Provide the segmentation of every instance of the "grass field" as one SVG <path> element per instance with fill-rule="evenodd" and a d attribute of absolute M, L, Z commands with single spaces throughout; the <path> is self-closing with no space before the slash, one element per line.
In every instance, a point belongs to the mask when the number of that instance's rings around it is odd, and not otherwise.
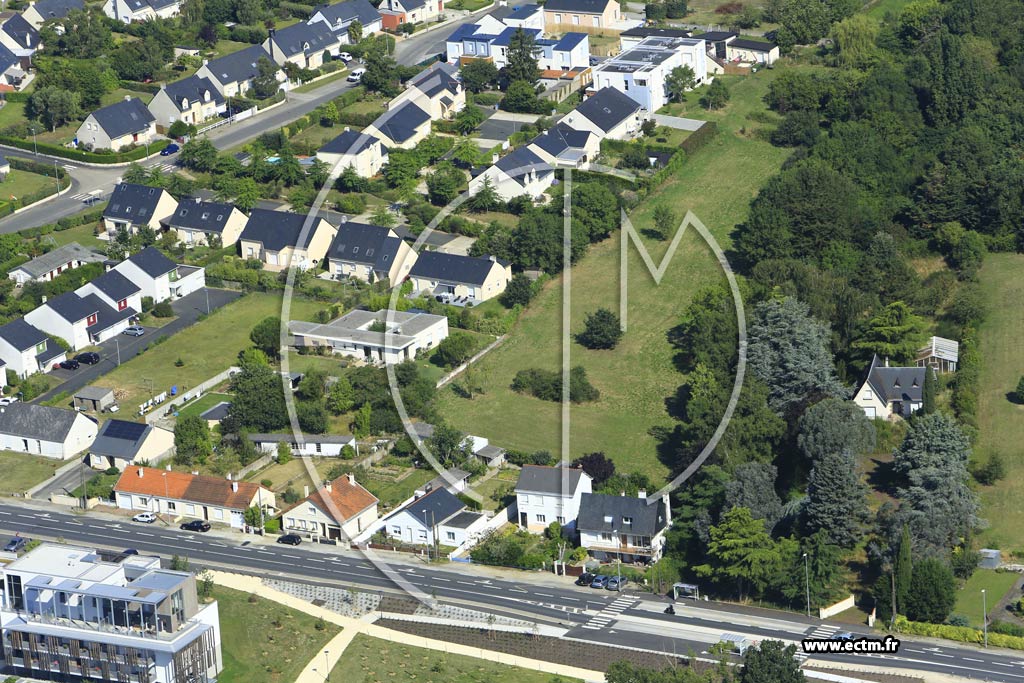
<path fill-rule="evenodd" d="M 0 471 L 4 471 L 4 475 L 0 481 L 0 495 L 20 494 L 52 476 L 57 469 L 64 465 L 64 461 L 8 451 L 0 451 Z"/>
<path fill-rule="evenodd" d="M 358 633 L 353 639 L 327 679 L 327 683 L 377 683 L 381 681 L 422 681 L 426 683 L 537 683 L 569 683 L 575 680 L 461 655 L 456 655 L 395 643 Z"/>
<path fill-rule="evenodd" d="M 983 620 L 983 604 L 981 590 L 985 588 L 988 613 L 991 618 L 993 608 L 1006 593 L 1011 590 L 1020 575 L 1012 572 L 999 572 L 988 569 L 978 569 L 957 593 L 957 601 L 953 613 L 966 616 L 969 620 L 971 625 L 981 629 Z"/>
<path fill-rule="evenodd" d="M 347 77 L 348 71 L 345 67 L 329 76 L 314 82 L 305 83 L 301 86 L 297 87 L 290 91 L 293 93 L 305 93 L 341 80 Z"/>
<path fill-rule="evenodd" d="M 248 594 L 216 585 L 212 596 L 217 600 L 221 627 L 224 668 L 218 677 L 218 683 L 289 683 L 295 681 L 308 662 L 322 651 L 324 645 L 339 632 L 339 626 L 325 622 L 323 630 L 316 629 L 317 620 L 310 616 L 262 598 L 249 603 Z"/>
<path fill-rule="evenodd" d="M 545 449 L 560 457 L 574 457 L 589 451 L 604 451 L 626 470 L 640 471 L 660 480 L 669 470 L 656 458 L 656 441 L 649 433 L 651 426 L 672 424 L 663 403 L 684 380 L 673 364 L 673 350 L 665 337 L 697 288 L 721 281 L 723 277 L 711 253 L 696 232 L 689 229 L 660 285 L 656 286 L 634 249 L 629 252 L 629 330 L 615 351 L 589 351 L 573 343 L 571 365 L 582 364 L 602 396 L 598 402 L 572 406 L 570 453 L 560 454 L 560 405 L 513 393 L 508 386 L 517 370 L 530 367 L 560 368 L 562 279 L 551 281 L 521 319 L 507 340 L 481 362 L 477 372 L 486 393 L 467 401 L 448 390 L 441 393 L 440 407 L 447 421 L 466 432 L 481 434 L 502 447 L 526 450 Z M 773 147 L 756 133 L 761 125 L 747 118 L 753 112 L 765 109 L 761 99 L 777 70 L 726 79 L 733 96 L 725 110 L 708 113 L 694 106 L 689 114 L 718 121 L 721 133 L 705 148 L 692 156 L 682 169 L 629 216 L 638 231 L 651 226 L 654 207 L 667 203 L 681 218 L 687 210 L 693 211 L 726 249 L 734 226 L 746 217 L 749 203 L 764 182 L 776 172 L 790 151 Z M 597 245 L 573 268 L 570 331 L 580 331 L 584 315 L 600 307 L 619 308 L 619 245 L 617 237 Z M 668 245 L 644 240 L 655 263 L 659 263 Z"/>
<path fill-rule="evenodd" d="M 140 404 L 152 395 L 175 385 L 184 391 L 230 367 L 236 360 L 239 352 L 251 345 L 248 334 L 258 322 L 268 316 L 279 316 L 281 312 L 281 296 L 276 294 L 252 293 L 216 311 L 207 318 L 169 338 L 164 342 L 150 348 L 97 381 L 96 385 L 127 392 L 119 401 L 128 414 L 134 414 Z M 297 298 L 292 301 L 291 316 L 304 320 L 324 305 Z M 175 361 L 180 358 L 185 361 L 184 367 L 175 367 Z"/>
<path fill-rule="evenodd" d="M 23 170 L 12 170 L 0 185 L 0 199 L 20 198 L 31 193 L 35 193 L 48 188 L 51 193 L 55 192 L 57 188 L 55 180 L 52 176 L 52 167 L 50 177 Z"/>
<path fill-rule="evenodd" d="M 105 93 L 101 98 L 101 106 L 107 106 L 123 100 L 126 96 L 139 99 L 146 105 L 155 95 L 146 92 L 136 91 L 123 88 L 118 88 L 108 93 Z"/>
<path fill-rule="evenodd" d="M 194 414 L 199 415 L 207 410 L 224 401 L 230 402 L 233 397 L 231 394 L 217 393 L 209 393 L 190 403 L 179 412 L 180 417 Z"/>
<path fill-rule="evenodd" d="M 8 126 L 25 120 L 25 103 L 19 102 L 6 102 L 0 109 L 0 128 Z"/>
<path fill-rule="evenodd" d="M 83 246 L 99 250 L 104 250 L 108 243 L 96 238 L 94 233 L 95 223 L 90 223 L 74 227 L 64 231 L 49 233 L 40 239 L 45 243 L 51 243 L 56 246 L 63 246 L 72 242 L 77 242 Z M 102 208 L 105 204 L 97 204 L 87 209 L 83 203 L 83 211 Z"/>
<path fill-rule="evenodd" d="M 1000 454 L 1006 466 L 1006 477 L 991 487 L 981 487 L 982 515 L 989 523 L 989 528 L 981 533 L 982 546 L 1024 552 L 1024 543 L 1020 531 L 1024 526 L 1024 453 L 1019 446 L 1024 440 L 1024 407 L 1008 399 L 1007 394 L 1015 389 L 1018 380 L 1024 373 L 1024 358 L 1020 351 L 1021 332 L 1024 327 L 1024 282 L 1020 277 L 1024 264 L 1024 255 L 994 253 L 987 256 L 980 276 L 985 301 L 990 302 L 988 317 L 979 331 L 982 366 L 979 394 L 978 418 L 980 435 L 975 450 L 975 460 L 982 465 L 995 451 Z"/>

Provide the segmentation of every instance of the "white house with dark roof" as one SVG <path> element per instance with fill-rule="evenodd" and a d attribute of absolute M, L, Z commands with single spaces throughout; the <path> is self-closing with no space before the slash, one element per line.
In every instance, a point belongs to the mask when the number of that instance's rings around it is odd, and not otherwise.
<path fill-rule="evenodd" d="M 413 148 L 431 132 L 431 115 L 423 107 L 412 101 L 403 101 L 390 108 L 369 126 L 363 130 L 363 134 L 372 135 L 382 140 L 387 147 L 409 149 Z"/>
<path fill-rule="evenodd" d="M 246 215 L 232 204 L 204 201 L 197 197 L 181 199 L 173 214 L 164 220 L 167 231 L 175 231 L 180 242 L 189 247 L 208 245 L 215 236 L 220 239 L 221 245 L 225 247 L 236 243 L 248 219 Z"/>
<path fill-rule="evenodd" d="M 178 205 L 173 197 L 163 189 L 132 183 L 119 183 L 114 189 L 103 212 L 102 217 L 108 237 L 112 238 L 118 230 L 123 229 L 136 234 L 140 228 L 146 227 L 156 232 L 161 229 L 161 222 L 170 216 Z"/>
<path fill-rule="evenodd" d="M 521 470 L 515 489 L 518 515 L 517 520 L 519 527 L 535 533 L 542 533 L 552 522 L 557 522 L 565 528 L 574 528 L 583 494 L 589 494 L 592 490 L 592 478 L 580 468 L 537 466 L 539 465 L 525 465 Z"/>
<path fill-rule="evenodd" d="M 88 263 L 102 262 L 106 259 L 104 255 L 86 248 L 75 241 L 56 248 L 49 252 L 11 269 L 8 273 L 8 277 L 16 282 L 19 286 L 31 281 L 44 282 L 52 280 L 63 273 Z"/>
<path fill-rule="evenodd" d="M 26 80 L 27 73 L 21 66 L 20 59 L 10 50 L 7 47 L 0 44 L 0 86 L 8 86 L 12 89 L 19 91 L 31 81 Z"/>
<path fill-rule="evenodd" d="M 128 307 L 118 310 L 110 305 L 100 296 L 90 293 L 67 292 L 43 303 L 37 308 L 25 315 L 25 320 L 42 331 L 62 339 L 74 350 L 97 344 L 121 333 L 139 313 L 138 309 Z"/>
<path fill-rule="evenodd" d="M 22 15 L 12 11 L 0 12 L 0 42 L 18 57 L 22 69 L 28 70 L 31 66 L 33 54 L 41 47 L 40 35 L 37 29 L 25 19 Z"/>
<path fill-rule="evenodd" d="M 226 111 L 226 101 L 209 78 L 192 75 L 187 78 L 167 84 L 158 91 L 148 105 L 149 110 L 155 118 L 157 124 L 166 128 L 176 121 L 182 121 L 188 124 L 198 124 L 215 117 Z"/>
<path fill-rule="evenodd" d="M 199 267 L 176 264 L 161 253 L 156 247 L 150 246 L 131 256 L 114 266 L 113 270 L 119 273 L 139 287 L 143 297 L 151 297 L 156 304 L 166 300 L 180 298 L 199 290 L 205 286 L 205 270 Z"/>
<path fill-rule="evenodd" d="M 586 130 L 594 133 L 602 140 L 606 138 L 621 140 L 628 140 L 634 138 L 640 133 L 642 124 L 650 117 L 650 113 L 636 101 L 618 89 L 605 86 L 589 97 L 563 118 L 561 122 L 577 130 Z"/>
<path fill-rule="evenodd" d="M 430 296 L 441 296 L 454 303 L 479 303 L 498 296 L 504 291 L 512 277 L 511 265 L 494 257 L 475 257 L 429 251 L 420 254 L 409 275 L 413 283 L 414 293 Z"/>
<path fill-rule="evenodd" d="M 266 58 L 271 64 L 277 65 L 263 46 L 254 45 L 213 60 L 205 61 L 195 75 L 202 78 L 208 78 L 224 98 L 245 95 L 252 87 L 252 82 L 259 74 L 259 59 Z M 279 68 L 274 75 L 280 83 L 286 80 L 285 74 Z"/>
<path fill-rule="evenodd" d="M 117 151 L 133 145 L 144 145 L 156 140 L 155 118 L 146 106 L 139 98 L 125 96 L 124 100 L 96 110 L 89 115 L 77 130 L 76 137 L 78 144 L 92 150 L 107 149 Z"/>
<path fill-rule="evenodd" d="M 168 430 L 144 423 L 112 419 L 103 423 L 89 449 L 88 463 L 92 468 L 104 470 L 113 467 L 123 471 L 130 466 L 142 462 L 155 465 L 173 453 L 174 443 L 173 433 Z"/>
<path fill-rule="evenodd" d="M 381 14 L 384 28 L 394 30 L 400 23 L 431 23 L 438 20 L 444 12 L 444 0 L 384 0 L 378 8 Z"/>
<path fill-rule="evenodd" d="M 103 6 L 103 11 L 108 17 L 127 24 L 135 22 L 145 21 L 160 18 L 170 18 L 178 15 L 180 11 L 180 0 L 106 0 Z"/>
<path fill-rule="evenodd" d="M 7 370 L 13 371 L 18 377 L 25 378 L 37 372 L 48 372 L 54 363 L 58 363 L 66 359 L 65 350 L 48 338 L 47 334 L 19 317 L 0 327 L 0 359 Z"/>
<path fill-rule="evenodd" d="M 351 278 L 370 283 L 387 279 L 392 286 L 402 283 L 417 260 L 417 253 L 391 229 L 347 220 L 341 224 L 328 252 L 329 273 L 337 279 Z"/>
<path fill-rule="evenodd" d="M 264 453 L 276 453 L 279 444 L 284 443 L 288 444 L 293 455 L 300 456 L 337 457 L 341 455 L 344 448 L 348 446 L 355 448 L 357 444 L 354 437 L 348 434 L 303 434 L 301 442 L 291 433 L 251 433 L 247 436 L 257 449 Z M 212 419 L 203 413 L 205 419 Z"/>
<path fill-rule="evenodd" d="M 319 266 L 324 260 L 337 231 L 335 227 L 322 218 L 314 217 L 308 230 L 302 233 L 307 217 L 302 214 L 261 209 L 253 209 L 238 241 L 241 258 L 261 260 L 266 270 L 279 271 L 294 267 L 305 270 Z"/>
<path fill-rule="evenodd" d="M 635 46 L 647 37 L 681 38 L 687 38 L 692 37 L 693 31 L 688 29 L 668 28 L 644 26 L 639 26 L 622 31 L 619 35 L 620 50 L 625 51 Z"/>
<path fill-rule="evenodd" d="M 582 494 L 576 528 L 580 536 L 580 545 L 588 550 L 593 557 L 603 562 L 612 561 L 654 563 L 662 557 L 665 544 L 665 532 L 671 524 L 668 494 L 657 500 L 647 498 L 646 492 L 640 491 L 637 497 L 588 493 Z"/>
<path fill-rule="evenodd" d="M 89 447 L 97 435 L 97 426 L 94 421 L 76 411 L 19 402 L 0 407 L 0 450 L 17 452 L 63 460 L 71 458 Z"/>
<path fill-rule="evenodd" d="M 140 287 L 116 270 L 110 270 L 78 288 L 75 292 L 83 297 L 94 294 L 112 308 L 118 311 L 132 309 L 137 312 L 142 310 L 142 296 Z"/>
<path fill-rule="evenodd" d="M 21 14 L 34 28 L 38 29 L 47 21 L 64 19 L 72 10 L 84 10 L 84 0 L 38 0 L 29 5 Z"/>
<path fill-rule="evenodd" d="M 317 159 L 326 163 L 332 168 L 337 167 L 344 169 L 350 167 L 361 177 L 369 178 L 379 173 L 382 167 L 387 160 L 387 149 L 379 139 L 373 135 L 351 130 L 347 126 L 342 133 L 321 147 L 316 154 Z"/>
<path fill-rule="evenodd" d="M 381 15 L 373 5 L 367 0 L 347 0 L 339 3 L 320 5 L 314 8 L 308 23 L 319 22 L 325 23 L 339 39 L 342 44 L 347 44 L 351 42 L 348 35 L 349 26 L 358 21 L 362 28 L 362 36 L 367 36 L 381 31 L 382 27 Z"/>
<path fill-rule="evenodd" d="M 394 364 L 417 358 L 419 352 L 434 349 L 448 336 L 448 317 L 418 312 L 380 310 L 373 312 L 356 309 L 328 323 L 315 323 L 303 321 L 289 321 L 288 326 L 295 347 L 314 349 L 327 348 L 333 353 L 363 360 L 371 363 Z M 378 326 L 385 326 L 385 330 L 377 330 Z"/>
<path fill-rule="evenodd" d="M 911 367 L 889 367 L 888 360 L 883 361 L 875 354 L 869 368 L 865 380 L 854 396 L 853 401 L 863 409 L 867 417 L 889 419 L 894 416 L 907 418 L 923 407 L 923 390 L 927 368 L 915 366 Z"/>
<path fill-rule="evenodd" d="M 555 167 L 564 168 L 586 169 L 589 165 L 600 153 L 600 138 L 590 130 L 577 130 L 561 122 L 531 140 L 528 148 L 545 162 Z"/>
<path fill-rule="evenodd" d="M 567 30 L 602 29 L 612 28 L 622 20 L 619 2 L 615 0 L 548 0 L 544 6 L 544 17 L 546 29 L 551 32 L 562 32 Z"/>
<path fill-rule="evenodd" d="M 466 106 L 466 95 L 461 83 L 457 78 L 458 68 L 443 62 L 436 62 L 407 81 L 403 91 L 387 105 L 392 108 L 406 101 L 414 102 L 427 112 L 432 120 L 436 120 L 450 118 Z"/>
<path fill-rule="evenodd" d="M 479 513 L 470 513 L 473 518 L 459 516 L 466 511 L 466 504 L 445 488 L 437 488 L 413 500 L 383 520 L 382 530 L 389 537 L 409 544 L 429 546 L 438 543 L 451 546 L 461 545 L 470 535 L 481 532 L 486 523 L 486 517 Z"/>
<path fill-rule="evenodd" d="M 692 68 L 697 86 L 707 81 L 707 67 L 706 42 L 699 38 L 679 38 L 651 36 L 642 40 L 633 47 L 603 61 L 593 68 L 593 89 L 612 88 L 628 96 L 649 112 L 655 112 L 669 102 L 673 95 L 668 87 L 669 77 L 673 70 L 684 66 Z"/>
<path fill-rule="evenodd" d="M 737 37 L 726 41 L 726 61 L 743 64 L 759 64 L 772 65 L 780 58 L 780 48 L 774 42 L 745 39 Z"/>
<path fill-rule="evenodd" d="M 941 373 L 956 372 L 959 356 L 959 345 L 957 341 L 936 336 L 932 336 L 926 346 L 919 349 L 916 359 L 916 364 L 921 367 L 930 368 Z"/>
<path fill-rule="evenodd" d="M 474 195 L 489 181 L 498 196 L 504 201 L 508 201 L 516 197 L 525 196 L 535 200 L 542 197 L 555 180 L 554 170 L 548 162 L 528 146 L 521 146 L 502 158 L 470 181 L 468 189 L 470 195 Z"/>
<path fill-rule="evenodd" d="M 276 63 L 282 67 L 289 62 L 301 68 L 316 69 L 323 65 L 325 51 L 329 58 L 338 53 L 341 43 L 337 35 L 324 22 L 300 22 L 284 28 L 273 30 L 262 45 Z"/>

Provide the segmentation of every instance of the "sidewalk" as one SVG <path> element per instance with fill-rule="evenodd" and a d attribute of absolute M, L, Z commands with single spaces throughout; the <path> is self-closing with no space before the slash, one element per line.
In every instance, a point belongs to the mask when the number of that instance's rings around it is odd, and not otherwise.
<path fill-rule="evenodd" d="M 325 646 L 329 666 L 333 669 L 354 637 L 359 633 L 405 645 L 482 659 L 503 664 L 599 683 L 604 681 L 604 673 L 543 661 L 426 638 L 387 629 L 359 619 L 350 618 L 304 601 L 265 585 L 259 578 L 218 571 L 212 572 L 214 582 L 220 585 L 260 596 L 340 626 L 343 630 Z M 320 672 L 320 666 L 323 661 L 322 653 L 317 652 L 294 683 L 323 683 L 329 672 Z"/>

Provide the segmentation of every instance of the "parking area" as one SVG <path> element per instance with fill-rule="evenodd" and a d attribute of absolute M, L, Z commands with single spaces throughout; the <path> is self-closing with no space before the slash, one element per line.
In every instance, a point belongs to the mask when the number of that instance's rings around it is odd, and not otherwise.
<path fill-rule="evenodd" d="M 521 130 L 526 125 L 534 122 L 541 116 L 530 114 L 515 114 L 496 110 L 491 116 L 480 125 L 478 133 L 478 143 L 489 148 L 509 139 L 511 135 Z"/>

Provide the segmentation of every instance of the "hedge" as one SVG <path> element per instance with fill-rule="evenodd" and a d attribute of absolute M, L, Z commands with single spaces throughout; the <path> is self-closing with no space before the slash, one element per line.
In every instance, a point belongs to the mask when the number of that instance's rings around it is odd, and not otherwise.
<path fill-rule="evenodd" d="M 154 95 L 158 93 L 161 88 L 159 84 L 150 82 L 150 83 L 126 80 L 121 80 L 121 87 L 125 89 L 137 92 L 143 92 Z"/>
<path fill-rule="evenodd" d="M 982 630 L 945 624 L 935 624 L 910 621 L 903 616 L 897 616 L 894 625 L 895 630 L 900 633 L 920 636 L 941 638 L 961 642 L 980 644 L 984 642 L 984 634 Z M 1024 637 L 1015 636 L 990 632 L 987 637 L 990 645 L 1018 650 L 1024 650 Z"/>
<path fill-rule="evenodd" d="M 47 183 L 43 188 L 35 192 L 27 194 L 12 200 L 0 200 L 0 217 L 10 215 L 19 209 L 56 194 L 57 187 Z M 13 157 L 8 159 L 12 169 L 44 175 L 54 170 L 52 166 Z M 57 168 L 57 184 L 62 190 L 68 187 L 71 182 L 64 169 Z"/>
<path fill-rule="evenodd" d="M 961 336 L 959 360 L 957 371 L 953 384 L 952 406 L 957 416 L 962 423 L 972 427 L 977 427 L 978 388 L 980 384 L 981 356 L 977 344 L 976 334 L 974 330 L 969 328 L 964 330 Z"/>
<path fill-rule="evenodd" d="M 17 157 L 10 157 L 8 161 L 12 169 L 25 171 L 47 176 L 55 170 L 58 178 L 63 179 L 67 177 L 67 172 L 64 168 L 46 163 L 41 163 L 30 160 Z"/>
<path fill-rule="evenodd" d="M 61 232 L 85 224 L 97 222 L 101 219 L 104 208 L 99 207 L 92 210 L 76 215 L 63 218 L 54 223 L 48 224 L 27 229 L 19 232 L 22 237 L 29 239 L 43 236 L 52 232 Z"/>
<path fill-rule="evenodd" d="M 127 152 L 112 152 L 108 154 L 103 154 L 65 147 L 50 143 L 40 142 L 36 145 L 33 141 L 0 134 L 0 144 L 16 147 L 28 151 L 33 151 L 37 149 L 42 153 L 81 162 L 103 164 L 113 164 L 137 161 L 145 157 L 147 149 L 145 145 L 138 147 Z M 162 139 L 148 145 L 150 153 L 159 152 L 172 142 L 166 139 Z"/>
<path fill-rule="evenodd" d="M 709 121 L 706 122 L 683 141 L 679 146 L 688 154 L 693 154 L 707 144 L 718 133 L 718 128 L 715 122 Z"/>

